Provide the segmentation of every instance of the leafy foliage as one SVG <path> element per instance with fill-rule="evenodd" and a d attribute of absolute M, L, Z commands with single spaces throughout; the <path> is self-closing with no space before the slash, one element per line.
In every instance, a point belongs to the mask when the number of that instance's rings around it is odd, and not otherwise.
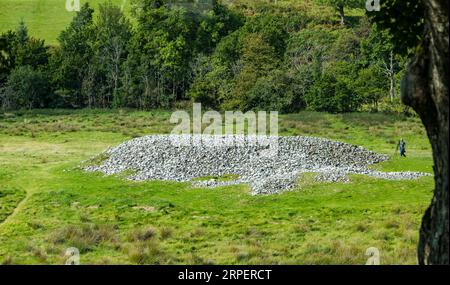
<path fill-rule="evenodd" d="M 50 90 L 50 86 L 49 81 L 45 73 L 39 70 L 34 70 L 29 64 L 24 66 L 20 66 L 14 69 L 9 76 L 5 86 L 2 91 L 2 100 L 4 108 L 13 108 L 24 107 L 29 109 L 34 108 L 41 108 L 48 105 Z"/>
<path fill-rule="evenodd" d="M 421 1 L 409 1 L 387 0 L 385 1 L 381 1 L 381 7 L 380 11 L 368 13 L 369 17 L 382 29 L 388 31 L 391 36 L 391 38 L 397 53 L 405 55 L 408 54 L 411 49 L 415 49 L 421 41 L 424 29 L 424 12 L 425 10 Z"/>
<path fill-rule="evenodd" d="M 344 17 L 343 11 L 364 6 L 362 1 L 333 1 L 319 0 L 301 4 L 291 2 L 269 3 L 250 1 L 239 1 L 229 6 L 213 0 L 206 9 L 200 9 L 199 4 L 160 0 L 132 0 L 132 19 L 128 18 L 119 7 L 109 3 L 100 5 L 95 18 L 93 9 L 86 3 L 59 37 L 59 46 L 50 48 L 42 41 L 28 36 L 27 27 L 22 22 L 16 30 L 0 35 L 0 79 L 3 108 L 29 108 L 30 104 L 14 99 L 24 97 L 17 88 L 9 87 L 18 77 L 6 84 L 11 72 L 28 74 L 27 79 L 33 78 L 31 69 L 22 67 L 30 66 L 34 74 L 46 79 L 49 85 L 44 88 L 48 99 L 31 104 L 37 107 L 70 107 L 74 108 L 93 107 L 111 108 L 128 107 L 144 109 L 173 107 L 176 101 L 190 100 L 203 103 L 206 108 L 251 110 L 269 109 L 284 112 L 294 112 L 304 109 L 333 112 L 346 112 L 362 110 L 393 110 L 380 103 L 389 96 L 392 105 L 397 98 L 399 81 L 404 68 L 405 58 L 395 53 L 403 44 L 396 44 L 393 35 L 386 31 L 384 24 L 371 24 L 366 16 L 359 12 L 352 12 L 351 22 L 341 25 L 326 13 L 332 6 Z"/>

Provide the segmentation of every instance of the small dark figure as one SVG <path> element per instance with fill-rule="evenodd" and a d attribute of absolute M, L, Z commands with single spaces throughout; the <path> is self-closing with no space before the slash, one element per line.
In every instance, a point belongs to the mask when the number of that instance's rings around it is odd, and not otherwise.
<path fill-rule="evenodd" d="M 404 140 L 403 141 L 403 137 L 399 142 L 397 146 L 397 149 L 401 150 L 400 151 L 400 156 L 402 157 L 406 157 L 406 144 Z"/>

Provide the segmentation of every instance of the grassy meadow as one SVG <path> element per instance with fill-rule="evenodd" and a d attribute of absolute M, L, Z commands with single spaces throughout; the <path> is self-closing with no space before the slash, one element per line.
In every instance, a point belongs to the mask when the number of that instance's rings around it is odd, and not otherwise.
<path fill-rule="evenodd" d="M 151 181 L 147 182 L 133 182 L 123 179 L 123 175 L 106 177 L 98 173 L 85 173 L 77 168 L 80 163 L 106 149 L 131 138 L 154 133 L 169 133 L 173 125 L 169 124 L 170 111 L 143 112 L 130 110 L 78 110 L 37 110 L 0 114 L 0 264 L 63 264 L 65 248 L 75 246 L 81 250 L 81 264 L 362 264 L 366 262 L 365 250 L 369 247 L 379 247 L 382 264 L 416 264 L 416 247 L 421 217 L 432 197 L 433 177 L 425 177 L 412 181 L 389 181 L 354 175 L 349 183 L 315 183 L 312 174 L 302 176 L 296 189 L 279 195 L 252 196 L 248 186 L 244 185 L 205 189 L 192 188 L 189 183 Z M 355 144 L 392 156 L 391 160 L 373 167 L 387 171 L 417 171 L 432 172 L 431 150 L 424 130 L 418 118 L 379 114 L 355 113 L 335 115 L 309 112 L 280 116 L 279 130 L 282 135 L 303 135 L 323 137 Z M 407 158 L 400 158 L 395 152 L 396 142 L 401 136 L 407 141 Z"/>
<path fill-rule="evenodd" d="M 29 34 L 35 37 L 45 40 L 47 44 L 54 45 L 58 44 L 57 39 L 61 31 L 65 29 L 70 23 L 76 12 L 70 12 L 66 10 L 66 0 L 0 0 L 0 33 L 10 30 L 15 30 L 18 25 L 20 20 L 23 19 L 29 30 Z M 130 4 L 131 0 L 111 0 L 112 3 L 121 7 L 128 13 L 130 8 Z M 87 2 L 97 11 L 98 4 L 108 2 L 104 0 L 80 0 L 81 5 Z"/>

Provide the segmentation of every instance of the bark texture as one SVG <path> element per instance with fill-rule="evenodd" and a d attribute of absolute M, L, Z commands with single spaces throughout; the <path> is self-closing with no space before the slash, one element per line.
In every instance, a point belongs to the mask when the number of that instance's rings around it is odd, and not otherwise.
<path fill-rule="evenodd" d="M 448 102 L 449 96 L 448 92 L 449 72 L 449 22 L 448 16 L 449 0 L 421 0 L 425 8 L 425 35 L 422 45 L 417 54 L 411 61 L 408 68 L 408 73 L 403 84 L 402 99 L 405 104 L 411 106 L 420 116 L 427 131 L 428 136 L 432 146 L 434 163 L 435 183 L 434 196 L 428 209 L 423 217 L 418 248 L 418 258 L 419 264 L 449 264 L 449 199 L 448 178 L 449 174 L 448 163 L 449 129 Z"/>
<path fill-rule="evenodd" d="M 339 14 L 340 20 L 340 24 L 343 26 L 345 26 L 346 23 L 345 18 L 345 13 L 344 6 L 342 5 L 338 5 L 340 6 L 336 6 L 338 7 L 336 8 Z"/>

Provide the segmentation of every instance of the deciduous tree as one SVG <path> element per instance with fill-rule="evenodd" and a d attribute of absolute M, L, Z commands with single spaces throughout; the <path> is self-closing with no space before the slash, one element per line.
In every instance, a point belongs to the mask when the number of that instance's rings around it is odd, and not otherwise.
<path fill-rule="evenodd" d="M 448 163 L 449 151 L 449 68 L 449 2 L 444 0 L 400 1 L 388 0 L 382 2 L 381 11 L 372 13 L 371 17 L 382 27 L 390 32 L 397 51 L 412 55 L 408 65 L 407 73 L 404 79 L 401 98 L 404 103 L 414 108 L 421 118 L 432 146 L 434 164 L 435 184 L 434 195 L 430 205 L 423 217 L 418 248 L 418 259 L 420 264 L 449 264 L 449 186 L 448 182 L 449 172 Z"/>

